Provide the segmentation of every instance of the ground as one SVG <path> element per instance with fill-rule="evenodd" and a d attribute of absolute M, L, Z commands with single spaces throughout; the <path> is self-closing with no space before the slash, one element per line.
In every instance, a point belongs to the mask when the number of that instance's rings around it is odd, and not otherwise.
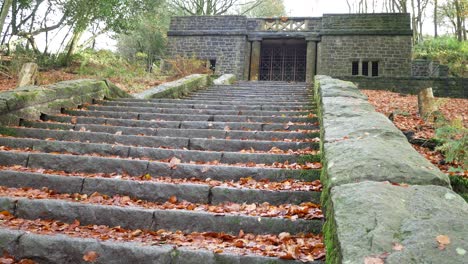
<path fill-rule="evenodd" d="M 377 111 L 382 113 L 387 116 L 393 115 L 393 122 L 398 128 L 404 132 L 410 131 L 414 132 L 414 137 L 420 139 L 430 139 L 435 137 L 435 125 L 430 122 L 425 122 L 418 114 L 418 104 L 416 95 L 407 95 L 386 91 L 363 90 L 361 91 L 369 97 L 369 101 L 373 104 Z M 449 121 L 460 120 L 465 128 L 468 127 L 468 99 L 446 98 L 437 98 L 437 102 L 440 111 Z M 462 167 L 462 164 L 452 164 L 445 162 L 444 154 L 416 144 L 412 146 L 420 153 L 443 171 L 447 173 L 450 167 Z M 464 170 L 463 176 L 468 177 L 468 171 Z"/>

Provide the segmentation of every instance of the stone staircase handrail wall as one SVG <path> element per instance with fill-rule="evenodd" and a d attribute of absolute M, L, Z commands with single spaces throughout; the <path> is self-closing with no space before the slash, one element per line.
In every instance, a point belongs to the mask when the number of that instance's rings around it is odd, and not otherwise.
<path fill-rule="evenodd" d="M 327 222 L 324 227 L 324 234 L 327 247 L 327 263 L 381 263 L 412 263 L 463 263 L 468 249 L 468 205 L 461 197 L 452 191 L 449 178 L 413 149 L 404 136 L 384 115 L 377 113 L 364 96 L 353 83 L 343 81 L 326 76 L 315 76 L 315 89 L 321 122 L 322 152 L 323 169 L 321 179 L 324 188 L 322 194 L 322 205 L 326 211 Z M 441 246 L 437 240 L 437 236 L 449 236 L 450 244 Z"/>
<path fill-rule="evenodd" d="M 49 114 L 60 113 L 62 108 L 73 108 L 83 104 L 90 103 L 94 100 L 100 100 L 104 98 L 127 98 L 131 96 L 107 80 L 82 79 L 78 80 L 66 81 L 44 86 L 27 86 L 0 93 L 0 125 L 18 125 L 21 119 L 38 120 L 42 114 Z"/>
<path fill-rule="evenodd" d="M 135 94 L 134 97 L 138 99 L 164 98 L 170 98 L 174 99 L 189 95 L 190 93 L 207 87 L 211 84 L 211 80 L 209 75 L 205 74 L 193 74 L 183 78 L 170 82 L 159 85 L 153 88 L 151 88 L 143 92 Z"/>

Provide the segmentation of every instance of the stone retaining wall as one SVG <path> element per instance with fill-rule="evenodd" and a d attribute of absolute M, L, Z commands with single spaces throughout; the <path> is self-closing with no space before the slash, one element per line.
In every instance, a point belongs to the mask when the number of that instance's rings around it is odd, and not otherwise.
<path fill-rule="evenodd" d="M 192 92 L 208 87 L 211 83 L 210 75 L 204 74 L 193 74 L 180 79 L 175 81 L 162 84 L 155 87 L 134 95 L 135 98 L 140 99 L 163 98 L 180 98 L 188 95 Z"/>
<path fill-rule="evenodd" d="M 129 97 L 131 96 L 107 80 L 96 80 L 87 79 L 79 80 L 67 81 L 45 86 L 28 86 L 0 93 L 0 125 L 18 125 L 21 119 L 38 120 L 42 114 L 59 114 L 62 108 L 73 108 L 86 103 L 90 103 L 94 100 L 104 99 L 103 98 Z"/>
<path fill-rule="evenodd" d="M 323 186 L 322 201 L 327 219 L 324 229 L 327 251 L 327 263 L 385 263 L 430 263 L 463 263 L 468 250 L 468 204 L 450 188 L 449 178 L 413 149 L 404 136 L 384 115 L 377 113 L 364 96 L 353 83 L 339 80 L 326 76 L 316 76 L 315 87 L 322 126 L 321 130 L 322 144 L 322 160 L 324 167 L 321 178 Z M 441 235 L 449 237 L 450 243 L 441 249 L 436 237 Z"/>
<path fill-rule="evenodd" d="M 353 77 L 349 76 L 347 77 L 336 77 L 338 78 L 356 83 L 359 89 L 382 90 L 387 90 L 407 94 L 417 94 L 421 88 L 425 88 L 432 87 L 435 97 L 468 98 L 468 78 L 455 78 L 453 77 L 447 78 L 401 77 L 379 77 L 375 78 L 363 77 Z"/>

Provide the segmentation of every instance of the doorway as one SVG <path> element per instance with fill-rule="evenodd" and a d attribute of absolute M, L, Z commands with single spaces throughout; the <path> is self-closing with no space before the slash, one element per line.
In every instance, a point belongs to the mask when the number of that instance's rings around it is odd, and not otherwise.
<path fill-rule="evenodd" d="M 260 72 L 259 81 L 276 81 L 299 82 L 304 82 L 306 79 L 306 67 L 307 45 L 305 40 L 293 39 L 282 39 L 278 40 L 263 40 L 262 42 L 260 60 Z"/>

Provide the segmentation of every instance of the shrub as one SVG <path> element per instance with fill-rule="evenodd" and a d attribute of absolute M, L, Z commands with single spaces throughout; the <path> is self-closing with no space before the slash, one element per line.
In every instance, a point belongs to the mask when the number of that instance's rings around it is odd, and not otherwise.
<path fill-rule="evenodd" d="M 206 74 L 211 72 L 207 66 L 207 62 L 203 60 L 197 59 L 192 57 L 192 58 L 183 57 L 178 55 L 171 59 L 166 60 L 169 64 L 169 71 L 176 77 L 181 77 L 186 76 L 192 74 L 201 73 Z"/>

